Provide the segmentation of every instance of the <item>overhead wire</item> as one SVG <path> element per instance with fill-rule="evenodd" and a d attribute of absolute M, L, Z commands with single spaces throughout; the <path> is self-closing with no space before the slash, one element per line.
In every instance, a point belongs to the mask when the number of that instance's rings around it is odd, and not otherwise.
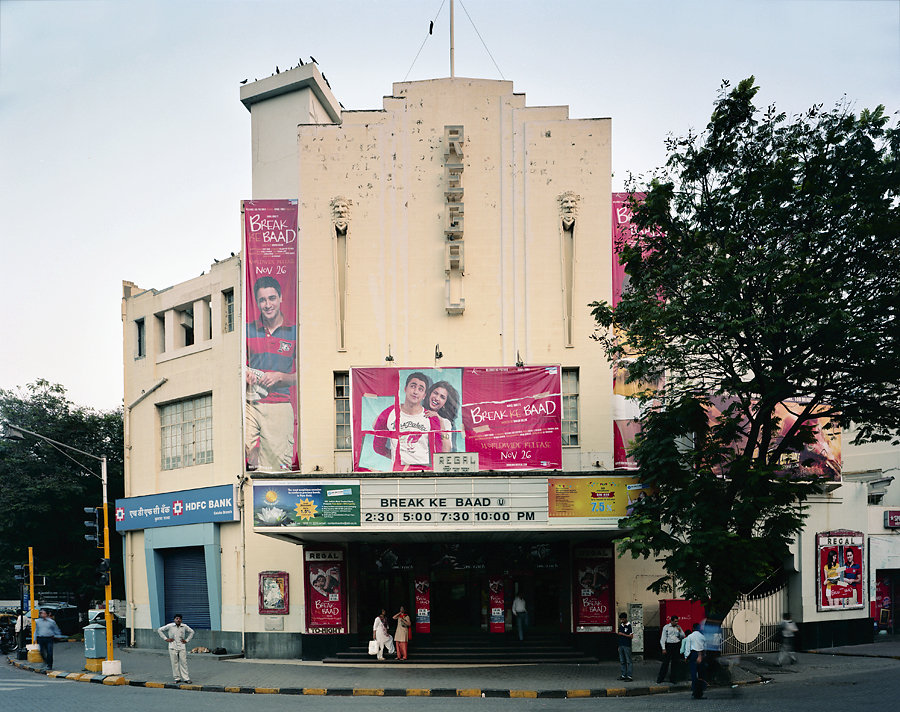
<path fill-rule="evenodd" d="M 478 29 L 463 2 L 459 0 L 459 2 L 473 27 L 478 37 L 492 61 L 495 67 L 500 75 L 501 79 L 505 79 L 503 74 L 481 35 Z"/>
<path fill-rule="evenodd" d="M 415 56 L 409 69 L 404 77 L 404 82 L 407 79 L 420 55 L 423 48 L 429 37 L 432 33 L 433 25 L 437 20 L 444 5 L 447 0 L 442 0 L 441 4 L 432 21 L 432 23 L 418 51 Z"/>

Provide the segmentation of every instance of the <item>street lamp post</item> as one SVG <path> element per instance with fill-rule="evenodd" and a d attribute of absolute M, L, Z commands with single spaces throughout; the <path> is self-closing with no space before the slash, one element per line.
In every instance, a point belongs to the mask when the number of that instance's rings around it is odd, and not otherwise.
<path fill-rule="evenodd" d="M 21 439 L 23 433 L 51 444 L 99 461 L 101 469 L 103 520 L 103 557 L 105 561 L 109 561 L 110 557 L 107 479 L 107 459 L 105 455 L 101 456 L 95 455 L 10 423 L 3 423 L 9 430 L 7 437 Z M 103 674 L 121 674 L 121 661 L 114 661 L 114 651 L 112 631 L 112 621 L 110 605 L 112 595 L 111 584 L 111 572 L 107 572 L 107 578 L 104 589 L 105 597 L 104 613 L 106 633 L 106 658 L 103 664 Z"/>

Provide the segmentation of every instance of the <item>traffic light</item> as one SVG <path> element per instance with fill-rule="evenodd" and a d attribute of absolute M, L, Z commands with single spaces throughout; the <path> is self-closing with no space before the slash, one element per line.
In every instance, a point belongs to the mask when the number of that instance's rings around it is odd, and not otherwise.
<path fill-rule="evenodd" d="M 84 520 L 84 524 L 88 532 L 84 536 L 87 541 L 94 541 L 99 548 L 101 545 L 101 539 L 99 525 L 99 509 L 92 507 L 85 507 L 84 510 L 85 513 L 93 516 L 93 519 L 88 520 Z"/>
<path fill-rule="evenodd" d="M 99 584 L 105 587 L 110 583 L 110 559 L 106 558 L 102 558 L 97 568 L 98 578 Z"/>
<path fill-rule="evenodd" d="M 14 578 L 17 584 L 22 585 L 26 583 L 28 565 L 18 564 L 14 564 Z"/>

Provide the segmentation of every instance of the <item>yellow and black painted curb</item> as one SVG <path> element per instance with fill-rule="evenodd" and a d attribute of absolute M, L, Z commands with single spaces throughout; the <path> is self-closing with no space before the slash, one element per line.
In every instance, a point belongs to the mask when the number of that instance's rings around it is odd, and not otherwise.
<path fill-rule="evenodd" d="M 269 694 L 354 697 L 358 696 L 468 698 L 474 697 L 491 698 L 583 698 L 644 696 L 691 690 L 689 684 L 637 686 L 582 689 L 555 689 L 545 690 L 474 688 L 359 688 L 263 687 L 192 684 L 130 679 L 120 675 L 107 676 L 84 672 L 70 673 L 61 671 L 38 668 L 33 665 L 10 659 L 10 664 L 22 669 L 57 678 L 108 685 L 123 685 L 137 687 L 175 689 L 205 692 L 218 692 L 242 694 Z"/>

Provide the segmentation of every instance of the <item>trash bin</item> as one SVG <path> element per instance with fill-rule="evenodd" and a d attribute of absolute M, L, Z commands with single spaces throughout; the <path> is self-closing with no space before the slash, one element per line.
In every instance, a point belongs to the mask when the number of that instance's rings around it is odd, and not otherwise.
<path fill-rule="evenodd" d="M 106 657 L 106 631 L 105 626 L 94 623 L 83 628 L 84 632 L 85 657 L 89 659 L 98 659 Z"/>

